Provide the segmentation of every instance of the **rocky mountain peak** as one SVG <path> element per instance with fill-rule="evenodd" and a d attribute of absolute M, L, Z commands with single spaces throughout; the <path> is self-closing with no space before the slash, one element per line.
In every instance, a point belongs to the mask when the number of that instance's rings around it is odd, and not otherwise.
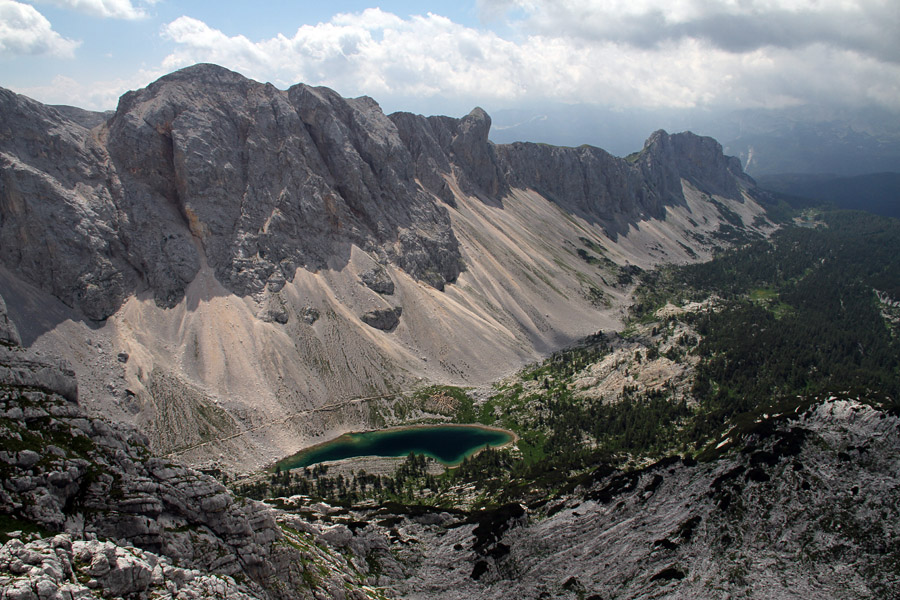
<path fill-rule="evenodd" d="M 450 145 L 454 159 L 480 189 L 490 197 L 496 197 L 507 189 L 498 171 L 492 147 L 488 139 L 491 123 L 491 119 L 483 109 L 476 107 L 467 115 L 458 121 L 453 131 L 453 137 Z"/>
<path fill-rule="evenodd" d="M 260 84 L 224 67 L 209 63 L 200 63 L 174 71 L 161 77 L 144 88 L 127 92 L 121 97 L 116 112 L 121 113 L 130 110 L 134 102 L 152 96 L 191 89 L 199 90 L 209 94 L 214 94 L 237 87 L 245 89 Z"/>
<path fill-rule="evenodd" d="M 408 151 L 394 126 L 372 99 L 345 100 L 330 90 L 299 85 L 285 92 L 214 65 L 195 65 L 162 78 L 146 88 L 125 94 L 101 135 L 95 137 L 59 113 L 5 91 L 3 124 L 10 128 L 2 138 L 2 154 L 9 157 L 1 191 L 7 198 L 3 234 L 20 238 L 3 246 L 8 264 L 91 318 L 102 319 L 114 312 L 128 293 L 148 287 L 162 307 L 177 304 L 205 259 L 225 287 L 244 297 L 279 289 L 299 267 L 318 269 L 346 261 L 351 243 L 392 262 L 419 279 L 439 288 L 459 274 L 459 251 L 444 208 L 414 182 Z M 26 222 L 9 218 L 27 211 L 14 209 L 24 201 L 35 214 L 75 212 L 69 219 L 76 222 L 89 206 L 96 215 L 91 224 L 64 235 L 51 234 L 52 218 Z M 71 253 L 47 253 L 21 237 L 30 228 L 35 230 L 27 239 L 62 238 L 78 249 Z M 51 160 L 41 143 L 56 131 Z M 85 236 L 78 233 L 101 225 L 99 232 Z M 66 266 L 67 254 L 79 260 Z M 92 280 L 90 285 L 78 279 L 79 274 Z M 93 289 L 89 299 L 78 297 Z M 90 180 L 89 189 L 78 184 Z"/>
<path fill-rule="evenodd" d="M 239 84 L 248 84 L 254 82 L 253 81 L 236 72 L 229 69 L 213 63 L 198 63 L 193 65 L 182 68 L 160 78 L 156 83 L 179 81 L 208 85 Z"/>
<path fill-rule="evenodd" d="M 638 162 L 647 176 L 654 178 L 666 191 L 670 198 L 681 200 L 680 179 L 685 179 L 693 185 L 709 194 L 719 195 L 738 200 L 741 196 L 741 188 L 753 187 L 754 183 L 750 177 L 744 174 L 738 159 L 725 156 L 721 144 L 711 137 L 699 136 L 689 131 L 670 135 L 665 130 L 658 130 L 648 138 L 639 157 Z"/>
<path fill-rule="evenodd" d="M 459 125 L 457 129 L 457 136 L 467 140 L 471 145 L 479 144 L 483 145 L 488 143 L 488 137 L 492 121 L 489 115 L 481 107 L 475 107 L 471 112 L 459 120 Z"/>
<path fill-rule="evenodd" d="M 344 99 L 331 90 L 299 84 L 284 92 L 213 64 L 200 64 L 169 74 L 143 89 L 124 94 L 117 109 L 97 137 L 60 113 L 4 91 L 3 174 L 5 263 L 92 318 L 100 320 L 113 313 L 129 293 L 149 287 L 160 306 L 174 306 L 205 260 L 224 287 L 242 296 L 277 292 L 298 268 L 317 269 L 344 263 L 353 244 L 440 290 L 460 273 L 460 252 L 445 206 L 454 206 L 451 181 L 465 193 L 499 203 L 512 187 L 532 187 L 566 208 L 605 222 L 610 233 L 639 218 L 660 216 L 663 204 L 679 201 L 681 176 L 712 193 L 738 194 L 739 165 L 723 158 L 719 144 L 690 134 L 653 134 L 636 168 L 597 149 L 565 149 L 523 144 L 496 146 L 488 140 L 491 118 L 479 107 L 461 119 L 394 114 L 387 118 L 372 98 Z M 56 231 L 53 218 L 22 221 L 26 203 L 32 214 L 59 214 L 84 226 L 64 233 Z M 68 248 L 66 253 L 47 252 L 28 240 L 59 238 Z"/>

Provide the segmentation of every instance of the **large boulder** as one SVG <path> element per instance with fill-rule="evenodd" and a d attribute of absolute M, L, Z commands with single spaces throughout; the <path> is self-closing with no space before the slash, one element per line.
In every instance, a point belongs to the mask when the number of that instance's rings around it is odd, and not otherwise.
<path fill-rule="evenodd" d="M 376 329 L 387 331 L 392 331 L 398 324 L 403 310 L 400 306 L 395 308 L 375 309 L 365 313 L 360 317 L 366 324 Z"/>

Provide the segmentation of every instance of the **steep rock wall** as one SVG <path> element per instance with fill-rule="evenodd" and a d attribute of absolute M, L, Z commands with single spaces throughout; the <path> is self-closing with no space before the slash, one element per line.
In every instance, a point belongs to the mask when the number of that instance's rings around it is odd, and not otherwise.
<path fill-rule="evenodd" d="M 113 314 L 128 295 L 148 288 L 160 306 L 174 307 L 204 262 L 213 268 L 219 281 L 235 295 L 261 297 L 293 279 L 296 269 L 338 268 L 347 261 L 353 244 L 438 289 L 456 280 L 462 267 L 459 246 L 446 209 L 455 205 L 453 188 L 489 203 L 501 203 L 512 188 L 533 188 L 567 211 L 601 225 L 607 233 L 618 235 L 640 220 L 664 218 L 666 206 L 683 202 L 682 178 L 706 192 L 736 198 L 750 182 L 714 141 L 689 134 L 654 133 L 635 162 L 617 158 L 595 147 L 561 148 L 526 143 L 497 146 L 489 142 L 490 117 L 478 107 L 462 119 L 396 114 L 387 117 L 370 98 L 343 99 L 331 90 L 298 84 L 285 92 L 214 65 L 196 65 L 163 77 L 146 88 L 125 94 L 108 122 L 90 131 L 60 112 L 5 90 L 0 96 L 4 116 L 0 122 L 0 253 L 4 264 L 96 321 Z"/>

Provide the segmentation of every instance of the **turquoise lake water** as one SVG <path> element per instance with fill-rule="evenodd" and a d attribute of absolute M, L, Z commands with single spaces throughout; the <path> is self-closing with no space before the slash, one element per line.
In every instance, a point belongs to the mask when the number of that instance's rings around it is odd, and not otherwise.
<path fill-rule="evenodd" d="M 459 464 L 466 457 L 487 446 L 496 447 L 513 441 L 513 433 L 504 431 L 465 425 L 437 425 L 429 426 L 345 434 L 336 439 L 303 451 L 278 462 L 278 466 L 282 470 L 301 468 L 322 462 L 362 456 L 405 457 L 411 452 L 428 456 L 448 466 Z"/>

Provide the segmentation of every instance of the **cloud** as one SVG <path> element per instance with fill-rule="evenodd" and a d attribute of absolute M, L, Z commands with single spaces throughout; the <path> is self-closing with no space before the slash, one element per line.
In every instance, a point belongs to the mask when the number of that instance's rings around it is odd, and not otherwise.
<path fill-rule="evenodd" d="M 38 99 L 45 104 L 62 104 L 76 106 L 83 109 L 101 111 L 115 109 L 119 98 L 126 90 L 142 88 L 167 73 L 163 69 L 149 70 L 141 69 L 131 77 L 91 81 L 80 81 L 61 75 L 56 75 L 48 85 L 34 86 L 17 88 L 16 91 L 29 97 Z"/>
<path fill-rule="evenodd" d="M 194 55 L 203 56 L 202 62 L 211 62 L 221 64 L 237 70 L 253 72 L 266 64 L 271 57 L 261 48 L 242 35 L 230 37 L 198 20 L 188 17 L 181 17 L 163 27 L 163 35 L 181 46 L 176 52 L 165 59 L 164 66 L 168 68 L 185 66 L 199 61 L 192 59 Z"/>
<path fill-rule="evenodd" d="M 95 17 L 121 19 L 141 19 L 147 16 L 146 12 L 141 8 L 135 7 L 130 0 L 41 0 L 44 2 L 50 4 L 84 13 Z"/>
<path fill-rule="evenodd" d="M 702 40 L 719 49 L 741 53 L 767 47 L 794 49 L 816 44 L 856 51 L 885 61 L 900 62 L 900 15 L 895 0 L 478 0 L 479 7 L 485 18 L 497 19 L 499 15 L 511 15 L 523 31 L 551 37 L 575 37 L 585 40 L 623 43 L 639 47 L 653 47 L 665 42 L 689 38 Z"/>
<path fill-rule="evenodd" d="M 291 37 L 281 35 L 254 43 L 243 36 L 228 36 L 198 20 L 183 16 L 164 27 L 163 35 L 176 43 L 178 47 L 163 63 L 166 68 L 177 68 L 199 62 L 215 62 L 242 72 L 246 75 L 284 85 L 302 82 L 333 87 L 344 93 L 378 95 L 435 96 L 449 92 L 454 96 L 479 94 L 485 90 L 486 82 L 490 82 L 488 95 L 494 97 L 514 97 L 523 91 L 510 75 L 516 71 L 521 52 L 511 43 L 490 32 L 477 31 L 454 23 L 447 18 L 432 14 L 404 19 L 377 9 L 369 9 L 360 14 L 339 14 L 327 23 L 301 26 Z"/>
<path fill-rule="evenodd" d="M 74 56 L 74 51 L 81 43 L 64 38 L 52 29 L 50 22 L 32 6 L 9 0 L 0 0 L 0 56 L 35 55 L 48 55 L 68 58 Z"/>
<path fill-rule="evenodd" d="M 802 16 L 811 11 L 812 1 L 774 2 L 753 1 L 705 2 L 698 0 L 611 0 L 602 4 L 583 0 L 559 0 L 557 15 L 544 0 L 494 0 L 482 3 L 482 10 L 518 15 L 519 34 L 512 42 L 489 30 L 466 27 L 434 14 L 404 18 L 376 9 L 336 16 L 328 22 L 300 27 L 293 35 L 253 41 L 243 36 L 229 36 L 191 17 L 182 17 L 164 26 L 162 34 L 177 45 L 162 65 L 169 70 L 200 62 L 215 62 L 254 78 L 285 86 L 300 82 L 331 87 L 345 95 L 371 95 L 381 100 L 397 98 L 428 99 L 435 103 L 511 104 L 546 100 L 600 105 L 612 108 L 714 108 L 781 107 L 823 102 L 848 106 L 877 105 L 895 109 L 900 105 L 900 65 L 890 59 L 895 42 L 882 39 L 867 46 L 848 33 L 844 43 L 835 43 L 820 31 L 830 30 L 831 22 L 824 18 L 806 27 L 802 43 L 789 44 L 783 31 L 742 30 L 731 18 L 765 10 L 772 20 L 779 10 Z M 624 32 L 609 24 L 591 28 L 609 12 L 599 7 L 608 5 L 623 9 L 616 23 L 641 23 Z M 576 21 L 582 22 L 582 34 L 561 34 Z M 667 35 L 651 39 L 654 18 Z M 824 7 L 843 7 L 835 0 L 819 0 Z M 710 24 L 719 17 L 718 32 Z M 862 6 L 880 8 L 876 1 Z"/>

